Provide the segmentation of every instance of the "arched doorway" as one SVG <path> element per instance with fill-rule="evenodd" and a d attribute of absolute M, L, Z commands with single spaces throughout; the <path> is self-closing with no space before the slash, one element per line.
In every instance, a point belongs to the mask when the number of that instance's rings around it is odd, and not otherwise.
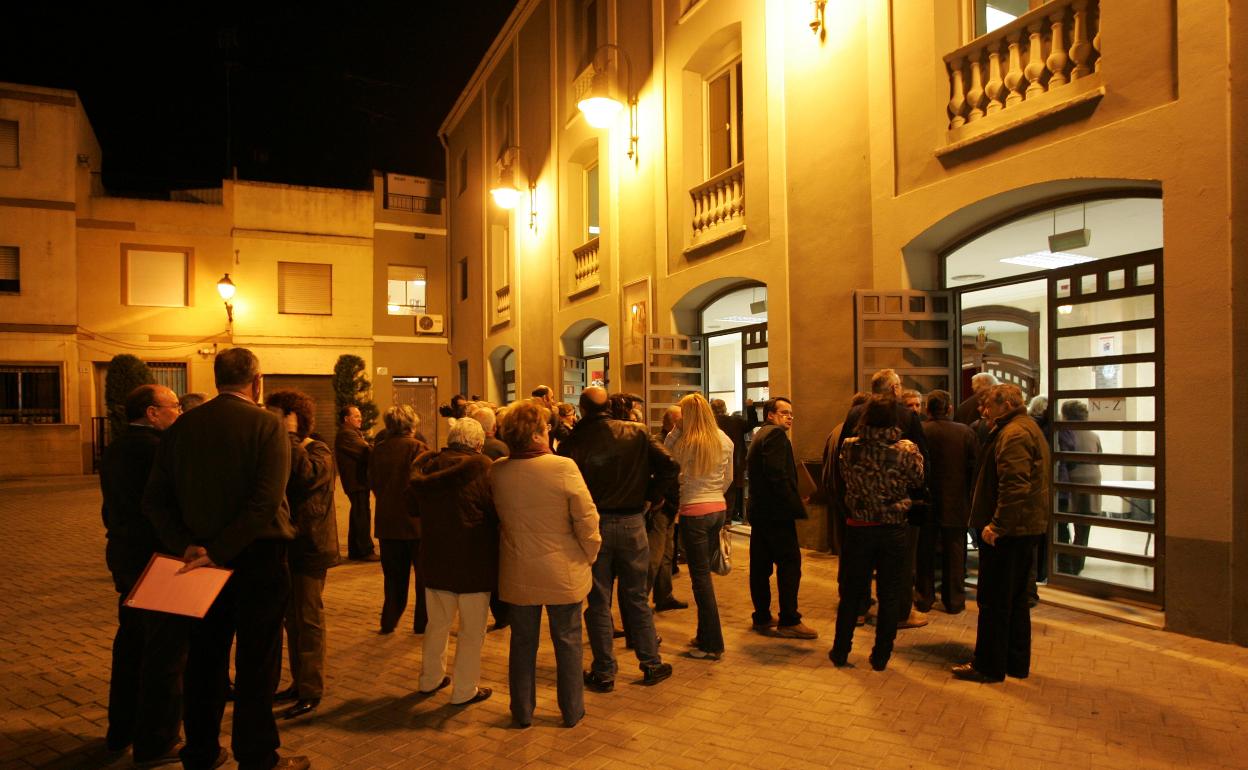
<path fill-rule="evenodd" d="M 610 328 L 603 322 L 597 319 L 584 319 L 569 326 L 561 337 L 563 352 L 561 359 L 562 380 L 561 387 L 561 400 L 571 403 L 576 402 L 584 388 L 592 385 L 611 388 L 610 351 Z"/>
<path fill-rule="evenodd" d="M 995 221 L 939 254 L 936 292 L 926 297 L 944 299 L 954 324 L 947 349 L 951 383 L 968 397 L 970 376 L 982 370 L 1019 386 L 1028 398 L 1045 397 L 1053 463 L 1052 523 L 1039 576 L 1052 585 L 1098 597 L 1124 599 L 1162 607 L 1164 567 L 1164 517 L 1162 405 L 1162 201 L 1157 191 L 1136 189 L 1091 194 L 1036 206 Z M 894 345 L 901 360 L 917 358 L 917 350 L 933 361 L 935 341 L 905 342 L 904 333 L 921 337 L 921 322 L 901 317 L 875 320 L 859 307 L 859 345 Z M 871 339 L 867 323 L 892 323 L 896 338 L 890 344 Z"/>
<path fill-rule="evenodd" d="M 731 412 L 747 412 L 747 403 L 760 404 L 770 397 L 767 337 L 768 310 L 766 284 L 748 283 L 728 288 L 711 297 L 700 309 L 698 315 L 699 332 L 706 361 L 706 387 L 708 399 L 723 399 Z"/>
<path fill-rule="evenodd" d="M 507 405 L 516 400 L 516 353 L 510 346 L 503 345 L 494 349 L 489 356 L 490 390 L 490 399 L 501 406 Z"/>

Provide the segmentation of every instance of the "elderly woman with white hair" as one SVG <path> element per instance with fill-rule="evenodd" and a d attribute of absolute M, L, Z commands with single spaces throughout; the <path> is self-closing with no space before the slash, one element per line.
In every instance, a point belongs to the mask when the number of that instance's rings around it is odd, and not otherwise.
<path fill-rule="evenodd" d="M 417 559 L 421 533 L 421 524 L 409 484 L 414 463 L 417 457 L 430 448 L 413 436 L 420 419 L 411 406 L 402 405 L 388 409 L 384 416 L 387 438 L 376 446 L 370 458 L 368 472 L 370 486 L 376 497 L 374 533 L 380 544 L 384 599 L 380 622 L 380 633 L 388 634 L 393 632 L 407 605 L 409 586 L 412 574 L 416 576 L 416 605 L 413 621 L 413 633 L 424 633 L 427 620 L 425 600 Z"/>
<path fill-rule="evenodd" d="M 454 683 L 450 699 L 451 705 L 465 705 L 482 701 L 491 696 L 490 688 L 478 686 L 481 652 L 486 632 L 490 595 L 497 585 L 498 563 L 498 518 L 495 512 L 489 478 L 490 459 L 480 453 L 486 436 L 481 425 L 471 418 L 452 419 L 446 448 L 421 454 L 416 460 L 410 483 L 421 520 L 420 564 L 429 619 L 425 634 L 419 690 L 429 694 Z M 460 615 L 453 675 L 445 676 L 448 637 L 456 612 Z"/>

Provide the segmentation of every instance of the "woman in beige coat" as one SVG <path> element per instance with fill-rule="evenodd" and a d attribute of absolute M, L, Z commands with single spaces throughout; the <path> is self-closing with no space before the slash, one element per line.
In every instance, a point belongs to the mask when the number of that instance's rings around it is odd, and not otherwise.
<path fill-rule="evenodd" d="M 535 705 L 536 656 L 540 635 L 542 606 L 546 607 L 557 663 L 557 697 L 565 726 L 572 727 L 584 716 L 582 664 L 581 606 L 591 587 L 591 568 L 601 544 L 597 511 L 575 462 L 549 452 L 549 410 L 535 402 L 525 401 L 509 407 L 502 419 L 500 434 L 512 454 L 491 467 L 491 485 L 500 523 L 499 597 L 510 605 L 511 635 L 509 663 L 510 706 L 514 721 L 520 727 L 530 726 Z"/>

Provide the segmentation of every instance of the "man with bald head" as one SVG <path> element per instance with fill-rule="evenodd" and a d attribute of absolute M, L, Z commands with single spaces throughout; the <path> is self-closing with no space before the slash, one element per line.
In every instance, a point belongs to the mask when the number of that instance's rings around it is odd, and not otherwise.
<path fill-rule="evenodd" d="M 128 422 L 125 432 L 110 443 L 100 463 L 100 483 L 103 496 L 102 513 L 107 536 L 106 561 L 119 595 L 118 626 L 113 645 L 108 718 L 107 745 L 117 752 L 132 744 L 135 764 L 157 761 L 163 757 L 175 761 L 181 717 L 182 673 L 185 662 L 187 625 L 181 617 L 127 608 L 124 602 L 154 553 L 165 551 L 151 522 L 142 513 L 143 492 L 153 464 L 162 431 L 170 427 L 182 413 L 177 395 L 167 387 L 148 383 L 135 389 L 126 398 L 125 411 Z"/>
<path fill-rule="evenodd" d="M 676 485 L 680 467 L 642 424 L 612 418 L 606 390 L 595 385 L 583 390 L 579 404 L 582 417 L 569 437 L 559 445 L 558 453 L 576 461 L 599 513 L 602 545 L 592 569 L 593 580 L 585 616 L 594 662 L 584 676 L 586 686 L 598 692 L 612 691 L 618 666 L 612 651 L 611 589 L 615 578 L 620 582 L 621 612 L 625 626 L 630 631 L 645 685 L 655 684 L 671 676 L 672 666 L 662 662 L 647 593 L 649 550 L 645 519 L 647 509 L 661 507 L 665 497 Z"/>

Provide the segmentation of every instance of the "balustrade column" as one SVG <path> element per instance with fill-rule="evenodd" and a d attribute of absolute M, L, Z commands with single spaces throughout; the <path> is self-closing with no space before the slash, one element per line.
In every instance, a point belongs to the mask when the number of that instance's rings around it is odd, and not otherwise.
<path fill-rule="evenodd" d="M 971 86 L 967 93 L 967 100 L 969 107 L 968 122 L 973 122 L 984 116 L 984 110 L 980 107 L 984 97 L 984 90 L 982 80 L 981 65 L 979 52 L 971 55 L 970 63 L 971 73 Z"/>
<path fill-rule="evenodd" d="M 1009 67 L 1003 82 L 1008 91 L 1005 101 L 1006 108 L 1012 106 L 1024 100 L 1020 89 L 1023 76 L 1020 41 L 1021 31 L 1016 30 L 1010 34 L 1008 39 Z"/>
<path fill-rule="evenodd" d="M 1092 41 L 1092 46 L 1096 53 L 1096 59 L 1094 63 L 1094 72 L 1100 72 L 1102 55 L 1101 52 L 1101 45 L 1100 14 L 1099 5 L 1095 8 L 1093 17 L 1096 31 Z"/>
<path fill-rule="evenodd" d="M 1051 27 L 1050 54 L 1046 61 L 1046 66 L 1051 74 L 1048 84 L 1048 91 L 1068 83 L 1065 73 L 1065 68 L 1068 62 L 1064 41 L 1065 8 L 1058 8 L 1049 17 Z"/>
<path fill-rule="evenodd" d="M 966 106 L 962 68 L 963 60 L 959 58 L 950 64 L 952 80 L 952 95 L 948 107 L 951 117 L 950 128 L 958 128 L 966 124 L 966 119 L 962 116 Z"/>
<path fill-rule="evenodd" d="M 1072 82 L 1091 73 L 1088 63 L 1092 48 L 1087 36 L 1088 26 L 1087 0 L 1076 0 L 1073 4 L 1074 15 L 1071 45 L 1068 54 L 1074 65 L 1070 77 Z"/>
<path fill-rule="evenodd" d="M 988 101 L 986 109 L 986 114 L 992 114 L 1004 108 L 1001 102 L 1003 87 L 1001 67 L 1000 46 L 999 41 L 992 44 L 988 51 L 989 65 L 989 75 L 985 90 Z"/>
<path fill-rule="evenodd" d="M 1041 20 L 1037 20 L 1028 25 L 1029 39 L 1028 54 L 1030 59 L 1024 70 L 1024 74 L 1029 82 L 1025 94 L 1025 99 L 1031 99 L 1043 93 L 1044 87 L 1041 81 L 1045 70 L 1044 60 L 1042 56 Z"/>

